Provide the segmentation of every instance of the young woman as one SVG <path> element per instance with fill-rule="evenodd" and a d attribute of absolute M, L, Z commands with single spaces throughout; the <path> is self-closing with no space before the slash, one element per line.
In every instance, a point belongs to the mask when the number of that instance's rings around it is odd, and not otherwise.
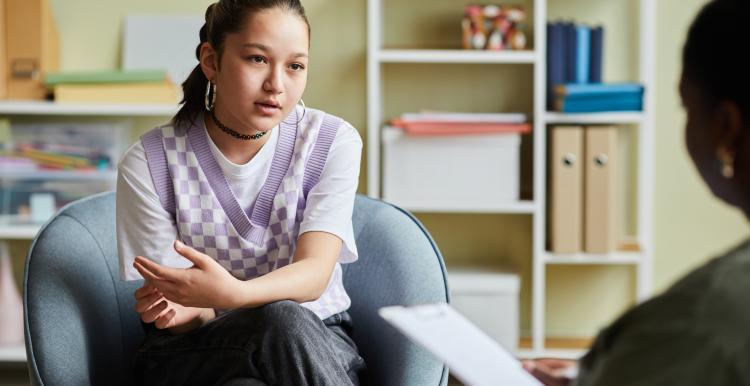
<path fill-rule="evenodd" d="M 146 329 L 146 337 L 134 359 L 137 384 L 334 385 L 357 384 L 363 361 L 349 335 L 352 321 L 346 311 L 351 303 L 342 283 L 341 264 L 357 260 L 351 218 L 358 177 L 362 142 L 355 128 L 339 118 L 304 106 L 302 98 L 307 79 L 310 28 L 299 0 L 222 0 L 208 7 L 196 54 L 200 63 L 183 84 L 183 106 L 169 124 L 151 130 L 129 149 L 120 162 L 117 193 L 118 245 L 123 279 L 145 279 L 144 286 L 136 291 L 137 309 Z"/>
<path fill-rule="evenodd" d="M 750 292 L 750 242 L 746 241 L 729 252 L 687 275 L 662 294 L 630 310 L 600 334 L 589 353 L 581 359 L 579 379 L 572 380 L 562 375 L 576 362 L 548 359 L 526 362 L 524 367 L 547 385 L 601 385 L 614 386 L 637 385 L 641 386 L 662 385 L 700 386 L 709 385 L 750 385 L 750 310 L 747 306 Z M 684 49 L 680 94 L 687 112 L 686 141 L 688 151 L 702 178 L 717 197 L 740 210 L 750 219 L 750 70 L 750 61 L 739 41 L 748 36 L 747 21 L 750 16 L 750 2 L 743 0 L 713 0 L 705 6 L 691 26 Z"/>

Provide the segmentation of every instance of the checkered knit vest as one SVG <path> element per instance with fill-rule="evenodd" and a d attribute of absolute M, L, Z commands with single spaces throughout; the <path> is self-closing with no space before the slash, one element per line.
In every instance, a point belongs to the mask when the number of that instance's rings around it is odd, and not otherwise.
<path fill-rule="evenodd" d="M 195 124 L 184 127 L 163 126 L 155 128 L 141 137 L 153 182 L 163 208 L 173 215 L 180 240 L 216 260 L 235 277 L 241 280 L 252 279 L 292 263 L 296 242 L 303 217 L 308 192 L 318 181 L 341 120 L 317 110 L 298 107 L 278 127 L 278 140 L 268 176 L 252 206 L 248 208 L 241 207 L 212 152 L 202 116 L 197 117 Z M 341 265 L 337 263 L 326 289 L 319 299 L 301 304 L 323 319 L 349 308 L 350 300 L 343 286 Z"/>

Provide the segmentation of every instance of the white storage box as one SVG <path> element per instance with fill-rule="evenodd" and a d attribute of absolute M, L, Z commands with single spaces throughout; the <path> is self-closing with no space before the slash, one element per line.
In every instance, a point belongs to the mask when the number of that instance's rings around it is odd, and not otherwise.
<path fill-rule="evenodd" d="M 386 127 L 383 131 L 383 196 L 385 200 L 408 209 L 417 210 L 475 208 L 479 210 L 519 200 L 519 184 L 520 134 L 508 133 L 459 136 L 408 136 L 401 129 Z"/>
<path fill-rule="evenodd" d="M 515 274 L 498 272 L 462 269 L 449 269 L 448 273 L 450 290 L 452 299 L 451 303 L 454 308 L 509 351 L 513 352 L 517 350 L 519 338 L 519 298 L 520 278 Z"/>

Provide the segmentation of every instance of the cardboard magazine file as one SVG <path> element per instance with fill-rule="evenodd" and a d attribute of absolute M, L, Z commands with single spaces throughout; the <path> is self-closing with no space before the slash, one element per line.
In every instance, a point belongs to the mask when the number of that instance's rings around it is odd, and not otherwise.
<path fill-rule="evenodd" d="M 59 46 L 57 29 L 54 21 L 52 8 L 48 0 L 0 0 L 0 4 L 4 4 L 5 8 L 0 14 L 4 15 L 3 23 L 5 27 L 5 61 L 0 68 L 4 68 L 3 80 L 6 84 L 6 99 L 31 100 L 38 100 L 45 99 L 47 90 L 43 83 L 44 74 L 59 69 Z"/>
<path fill-rule="evenodd" d="M 7 80 L 5 75 L 6 73 L 6 34 L 5 5 L 5 0 L 0 0 L 0 99 L 6 98 L 7 94 Z"/>

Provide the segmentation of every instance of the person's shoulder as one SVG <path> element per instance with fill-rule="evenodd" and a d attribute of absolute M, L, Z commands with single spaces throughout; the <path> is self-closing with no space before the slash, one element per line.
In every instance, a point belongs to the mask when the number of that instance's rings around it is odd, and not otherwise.
<path fill-rule="evenodd" d="M 145 149 L 142 141 L 143 137 L 156 132 L 161 132 L 166 127 L 172 127 L 170 123 L 157 126 L 147 131 L 126 150 L 119 159 L 118 166 L 118 172 L 127 174 L 140 173 L 147 169 L 147 161 Z"/>
<path fill-rule="evenodd" d="M 121 173 L 131 171 L 135 169 L 140 169 L 140 166 L 147 164 L 144 147 L 140 139 L 132 144 L 122 155 L 118 163 L 118 171 Z"/>
<path fill-rule="evenodd" d="M 745 302 L 747 294 L 750 293 L 750 241 L 745 241 L 722 256 L 715 258 L 700 269 L 706 270 L 709 277 L 710 286 L 707 290 L 707 294 L 710 298 L 709 303 L 731 303 L 726 305 L 731 307 L 738 306 L 740 302 Z M 750 319 L 750 311 L 746 314 Z"/>
<path fill-rule="evenodd" d="M 305 114 L 307 117 L 307 122 L 311 124 L 321 124 L 324 119 L 327 118 L 332 121 L 337 123 L 337 131 L 334 143 L 344 143 L 353 142 L 362 145 L 362 141 L 360 133 L 351 123 L 336 115 L 328 113 L 322 110 L 307 107 L 305 110 Z"/>

